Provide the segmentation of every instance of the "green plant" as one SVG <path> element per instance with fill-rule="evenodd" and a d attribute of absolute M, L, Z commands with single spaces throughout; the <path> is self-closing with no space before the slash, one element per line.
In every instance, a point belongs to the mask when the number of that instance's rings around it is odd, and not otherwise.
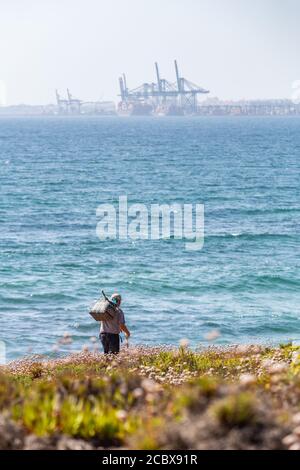
<path fill-rule="evenodd" d="M 219 401 L 212 406 L 212 411 L 214 415 L 221 424 L 230 427 L 241 427 L 253 422 L 255 419 L 256 413 L 255 402 L 252 396 L 248 393 L 241 393 L 237 395 L 232 395 L 225 398 Z"/>

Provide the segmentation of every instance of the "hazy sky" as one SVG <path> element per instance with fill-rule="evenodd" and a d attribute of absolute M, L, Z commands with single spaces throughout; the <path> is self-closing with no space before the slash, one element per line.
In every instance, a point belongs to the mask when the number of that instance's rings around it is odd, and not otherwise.
<path fill-rule="evenodd" d="M 142 83 L 155 80 L 153 63 L 158 60 L 163 78 L 174 80 L 173 59 L 177 58 L 183 76 L 211 91 L 211 95 L 224 99 L 290 97 L 292 82 L 300 78 L 300 0 L 80 0 L 0 0 L 0 91 L 2 98 L 6 91 L 7 104 L 22 103 L 48 103 L 54 101 L 54 88 L 64 91 L 68 86 L 74 95 L 84 100 L 99 99 L 117 99 L 119 74 L 126 72 L 129 86 L 133 88 Z"/>

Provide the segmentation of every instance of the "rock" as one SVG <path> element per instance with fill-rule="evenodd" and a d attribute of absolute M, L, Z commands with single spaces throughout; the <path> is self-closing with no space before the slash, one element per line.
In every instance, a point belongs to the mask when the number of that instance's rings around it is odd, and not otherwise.
<path fill-rule="evenodd" d="M 292 420 L 294 424 L 299 425 L 300 425 L 300 413 L 298 413 L 294 415 Z"/>
<path fill-rule="evenodd" d="M 57 450 L 93 450 L 93 446 L 86 442 L 82 440 L 71 438 L 66 436 L 62 436 L 58 441 L 56 446 Z"/>
<path fill-rule="evenodd" d="M 24 438 L 24 430 L 20 426 L 15 423 L 8 417 L 4 415 L 0 415 L 0 450 L 18 450 L 23 448 Z"/>
<path fill-rule="evenodd" d="M 283 439 L 282 443 L 287 447 L 290 448 L 290 446 L 294 445 L 297 441 L 297 436 L 293 435 L 295 434 L 291 434 L 287 436 Z"/>
<path fill-rule="evenodd" d="M 141 385 L 142 389 L 149 393 L 153 393 L 158 390 L 158 385 L 153 380 L 149 379 L 143 379 Z"/>
<path fill-rule="evenodd" d="M 288 449 L 291 451 L 300 451 L 300 444 L 299 442 L 294 444 Z"/>
<path fill-rule="evenodd" d="M 293 434 L 296 435 L 300 440 L 300 426 L 298 426 L 293 430 Z"/>
<path fill-rule="evenodd" d="M 25 450 L 55 450 L 56 448 L 56 444 L 55 439 L 48 437 L 39 437 L 34 435 L 30 435 L 25 438 L 24 449 Z"/>
<path fill-rule="evenodd" d="M 79 439 L 75 439 L 64 435 L 60 436 L 39 437 L 32 435 L 26 437 L 25 442 L 24 450 L 92 450 L 93 446 L 88 443 L 84 441 Z"/>

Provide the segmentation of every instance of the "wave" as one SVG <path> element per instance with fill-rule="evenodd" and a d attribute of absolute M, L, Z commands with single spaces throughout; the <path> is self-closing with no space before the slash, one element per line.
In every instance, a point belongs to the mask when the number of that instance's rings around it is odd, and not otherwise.
<path fill-rule="evenodd" d="M 244 215 L 272 215 L 285 214 L 298 213 L 300 212 L 300 208 L 298 207 L 275 208 L 254 208 L 232 207 L 219 207 L 215 209 L 210 208 L 209 213 L 212 214 L 220 213 L 224 215 L 226 213 Z"/>
<path fill-rule="evenodd" d="M 12 305 L 32 304 L 36 301 L 43 302 L 47 302 L 51 301 L 53 306 L 61 305 L 60 303 L 65 301 L 69 302 L 70 301 L 78 301 L 78 297 L 71 295 L 59 293 L 53 292 L 55 293 L 39 293 L 41 294 L 36 293 L 30 294 L 28 297 L 28 294 L 23 297 L 13 297 L 5 295 L 0 295 L 0 301 Z"/>
<path fill-rule="evenodd" d="M 250 295 L 252 291 L 256 291 L 260 289 L 265 290 L 273 290 L 273 289 L 277 292 L 284 290 L 284 291 L 291 290 L 298 292 L 300 285 L 300 279 L 290 278 L 278 275 L 258 275 L 256 276 L 248 276 L 242 277 L 236 282 L 232 283 L 228 282 L 211 284 L 211 285 L 204 286 L 203 290 L 207 292 L 211 291 L 215 291 L 242 292 L 249 292 Z"/>
<path fill-rule="evenodd" d="M 238 238 L 248 240 L 255 240 L 259 238 L 270 239 L 291 239 L 291 240 L 300 238 L 299 234 L 280 233 L 264 232 L 257 233 L 245 232 L 230 232 L 226 233 L 214 234 L 205 233 L 205 241 L 209 240 L 218 239 L 229 239 Z"/>

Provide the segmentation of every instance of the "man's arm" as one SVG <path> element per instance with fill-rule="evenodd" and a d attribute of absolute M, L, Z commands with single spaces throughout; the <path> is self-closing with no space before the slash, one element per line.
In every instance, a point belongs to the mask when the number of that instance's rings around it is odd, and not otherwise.
<path fill-rule="evenodd" d="M 125 324 L 121 324 L 120 327 L 121 331 L 123 331 L 125 333 L 126 337 L 127 338 L 128 338 L 132 335 L 131 334 L 126 325 Z"/>

